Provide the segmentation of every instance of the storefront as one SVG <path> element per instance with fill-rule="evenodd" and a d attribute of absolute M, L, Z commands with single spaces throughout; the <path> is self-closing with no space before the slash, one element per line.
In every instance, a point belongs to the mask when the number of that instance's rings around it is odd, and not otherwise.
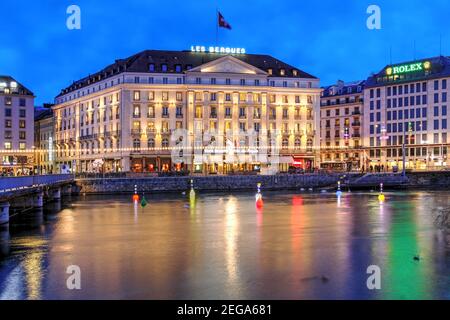
<path fill-rule="evenodd" d="M 33 164 L 29 162 L 32 162 L 32 158 L 25 156 L 2 156 L 2 162 L 0 165 L 0 173 L 3 175 L 29 175 L 33 170 Z"/>

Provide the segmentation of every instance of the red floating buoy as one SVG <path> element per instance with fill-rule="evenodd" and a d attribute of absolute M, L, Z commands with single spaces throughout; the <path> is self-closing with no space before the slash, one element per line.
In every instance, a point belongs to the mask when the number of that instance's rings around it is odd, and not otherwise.
<path fill-rule="evenodd" d="M 134 202 L 138 202 L 139 200 L 139 195 L 138 194 L 134 194 L 132 198 Z"/>
<path fill-rule="evenodd" d="M 263 206 L 263 202 L 262 198 L 259 198 L 256 202 L 256 207 L 258 208 L 262 208 Z"/>

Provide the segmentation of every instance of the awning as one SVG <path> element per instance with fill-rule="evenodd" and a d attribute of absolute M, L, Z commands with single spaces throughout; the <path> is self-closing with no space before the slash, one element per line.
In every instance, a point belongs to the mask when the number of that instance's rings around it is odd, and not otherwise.
<path fill-rule="evenodd" d="M 283 164 L 292 164 L 293 162 L 293 158 L 290 156 L 280 156 L 279 159 L 278 163 Z"/>

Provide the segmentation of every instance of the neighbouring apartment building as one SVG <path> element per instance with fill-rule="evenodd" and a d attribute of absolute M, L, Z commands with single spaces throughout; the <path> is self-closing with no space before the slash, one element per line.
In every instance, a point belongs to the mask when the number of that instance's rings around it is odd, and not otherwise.
<path fill-rule="evenodd" d="M 337 84 L 329 86 L 323 88 L 321 99 L 320 136 L 320 147 L 321 145 L 320 158 L 321 168 L 325 169 L 341 171 L 361 170 L 364 163 L 364 150 L 362 147 L 364 100 L 364 87 L 365 81 L 358 81 L 347 83 L 338 80 Z"/>
<path fill-rule="evenodd" d="M 405 168 L 418 170 L 425 169 L 436 169 L 447 167 L 448 135 L 448 99 L 450 72 L 450 57 L 439 56 L 432 58 L 386 66 L 378 73 L 373 75 L 367 79 L 364 92 L 364 145 L 367 146 L 366 165 L 371 167 L 380 166 L 385 170 L 402 169 L 404 156 Z"/>
<path fill-rule="evenodd" d="M 307 170 L 319 166 L 319 136 L 320 96 L 319 79 L 301 70 L 268 55 L 247 54 L 227 52 L 223 53 L 147 50 L 125 59 L 121 59 L 94 74 L 73 83 L 57 96 L 54 108 L 56 166 L 67 165 L 78 172 L 98 171 L 99 164 L 103 172 L 118 172 L 122 171 L 147 172 L 188 170 L 194 173 L 224 174 L 233 172 L 250 171 L 264 172 L 267 167 L 275 163 L 282 172 L 296 166 Z M 268 156 L 261 158 L 256 155 L 265 152 Z"/>
<path fill-rule="evenodd" d="M 34 139 L 34 94 L 20 83 L 10 76 L 0 76 L 0 124 L 1 122 L 0 139 L 1 153 L 0 174 L 28 174 L 33 167 L 34 155 L 33 143 Z"/>
<path fill-rule="evenodd" d="M 39 107 L 35 108 L 35 122 L 34 127 L 35 147 L 38 151 L 38 155 L 34 164 L 35 172 L 41 174 L 49 174 L 59 172 L 55 166 L 54 130 L 54 123 L 53 112 L 50 105 L 47 104 L 40 108 Z"/>

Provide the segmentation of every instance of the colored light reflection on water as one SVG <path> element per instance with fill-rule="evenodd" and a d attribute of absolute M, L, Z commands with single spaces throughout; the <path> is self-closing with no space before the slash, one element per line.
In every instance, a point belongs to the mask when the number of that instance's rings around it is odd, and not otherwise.
<path fill-rule="evenodd" d="M 333 193 L 325 194 L 264 192 L 264 208 L 255 208 L 255 193 L 224 194 L 168 195 L 146 195 L 150 203 L 144 209 L 130 201 L 129 196 L 80 197 L 62 208 L 54 204 L 40 212 L 30 213 L 12 221 L 10 229 L 0 229 L 0 299 L 97 299 L 101 298 L 186 299 L 450 299 L 450 231 L 438 228 L 434 223 L 437 214 L 434 209 L 450 207 L 450 192 L 434 192 L 386 193 L 386 202 L 380 203 L 375 193 L 343 193 L 339 198 Z M 82 277 L 82 291 L 71 291 L 66 288 L 66 268 L 70 265 L 80 265 Z M 377 265 L 381 268 L 382 290 L 369 291 L 366 286 L 368 265 Z M 420 256 L 420 261 L 413 260 L 414 256 Z"/>

